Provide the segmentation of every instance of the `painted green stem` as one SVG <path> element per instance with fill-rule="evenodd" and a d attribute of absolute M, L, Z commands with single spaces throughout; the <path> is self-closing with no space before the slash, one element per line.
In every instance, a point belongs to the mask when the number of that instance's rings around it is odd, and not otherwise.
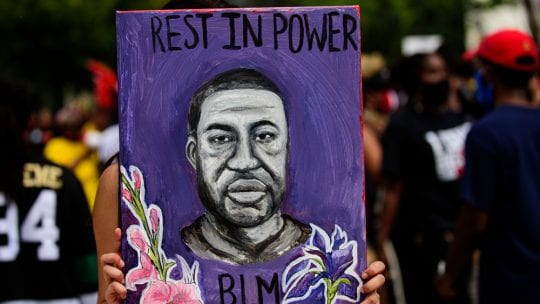
<path fill-rule="evenodd" d="M 326 284 L 327 288 L 326 300 L 326 304 L 333 304 L 337 295 L 338 289 L 341 284 L 344 284 L 351 285 L 351 283 L 349 279 L 345 278 L 340 278 L 332 283 L 332 279 L 326 278 L 324 280 Z"/>
<path fill-rule="evenodd" d="M 153 233 L 150 228 L 148 222 L 146 215 L 146 209 L 140 199 L 140 189 L 133 189 L 129 181 L 126 176 L 122 174 L 122 182 L 127 189 L 131 196 L 132 200 L 132 207 L 143 226 L 143 228 L 151 244 L 150 248 L 150 252 L 148 254 L 153 264 L 157 269 L 160 280 L 166 281 L 166 276 L 167 270 L 171 267 L 168 265 L 164 265 L 163 258 L 159 251 L 157 236 L 157 232 Z"/>

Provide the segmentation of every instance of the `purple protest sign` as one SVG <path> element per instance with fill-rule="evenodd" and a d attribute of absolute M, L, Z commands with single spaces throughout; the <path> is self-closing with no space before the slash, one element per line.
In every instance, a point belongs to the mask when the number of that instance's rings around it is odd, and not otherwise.
<path fill-rule="evenodd" d="M 126 262 L 127 303 L 360 303 L 360 273 L 366 266 L 363 161 L 360 88 L 360 36 L 359 7 L 288 8 L 148 11 L 118 12 L 117 20 L 121 148 L 121 223 L 123 230 L 122 253 Z"/>

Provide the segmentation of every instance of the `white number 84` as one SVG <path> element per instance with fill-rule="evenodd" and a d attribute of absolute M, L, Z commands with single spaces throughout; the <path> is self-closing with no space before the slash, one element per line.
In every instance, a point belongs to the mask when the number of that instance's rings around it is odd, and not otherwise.
<path fill-rule="evenodd" d="M 57 201 L 56 192 L 52 190 L 42 190 L 36 199 L 21 226 L 20 231 L 21 241 L 25 242 L 40 243 L 37 252 L 37 258 L 42 261 L 53 261 L 59 259 L 59 249 L 56 243 L 59 238 L 59 230 L 56 224 L 56 205 Z M 7 205 L 6 216 L 0 220 L 0 234 L 7 234 L 7 244 L 0 247 L 0 261 L 6 262 L 15 260 L 19 254 L 20 246 L 19 239 L 18 210 L 17 206 L 14 202 L 9 204 L 4 194 L 0 192 L 0 207 Z"/>

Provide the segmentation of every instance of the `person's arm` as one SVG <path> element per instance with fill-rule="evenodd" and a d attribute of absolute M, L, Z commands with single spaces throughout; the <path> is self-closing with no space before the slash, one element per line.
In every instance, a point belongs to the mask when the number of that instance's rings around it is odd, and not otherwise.
<path fill-rule="evenodd" d="M 389 124 L 381 141 L 383 149 L 383 153 L 381 171 L 382 187 L 383 187 L 381 203 L 382 209 L 379 217 L 380 225 L 375 242 L 375 248 L 380 259 L 386 263 L 386 256 L 384 252 L 384 244 L 389 240 L 394 224 L 394 222 L 399 210 L 399 206 L 404 189 L 404 177 L 407 173 L 407 164 L 409 160 L 406 159 L 407 151 L 407 139 L 411 136 L 404 130 L 407 130 L 407 120 L 403 119 L 402 112 L 396 112 L 391 118 Z"/>
<path fill-rule="evenodd" d="M 118 213 L 119 179 L 119 168 L 117 163 L 113 163 L 103 172 L 99 181 L 93 213 L 93 225 L 96 244 L 97 256 L 100 257 L 98 261 L 98 281 L 99 285 L 98 294 L 98 303 L 105 303 L 105 292 L 108 284 L 105 280 L 103 269 L 104 265 L 101 257 L 105 254 L 116 253 L 119 255 L 120 248 L 120 244 L 115 234 L 115 230 L 118 226 Z"/>
<path fill-rule="evenodd" d="M 436 288 L 441 298 L 446 299 L 452 298 L 455 294 L 452 286 L 457 277 L 472 257 L 473 253 L 478 247 L 480 240 L 486 229 L 488 218 L 488 213 L 481 209 L 476 208 L 466 204 L 464 206 L 456 227 L 456 234 L 455 239 L 450 248 L 448 254 L 445 273 L 437 277 L 435 281 Z"/>
<path fill-rule="evenodd" d="M 375 245 L 379 258 L 386 263 L 386 257 L 384 253 L 384 243 L 388 241 L 391 233 L 398 210 L 403 190 L 403 185 L 401 181 L 397 180 L 385 182 L 384 187 L 382 203 L 382 209 L 380 217 L 380 226 Z"/>
<path fill-rule="evenodd" d="M 370 127 L 365 125 L 363 131 L 364 148 L 364 152 L 365 168 L 367 173 L 371 175 L 375 182 L 378 182 L 381 174 L 382 161 L 383 153 L 381 144 L 377 136 L 374 131 Z"/>
<path fill-rule="evenodd" d="M 467 136 L 465 151 L 465 167 L 460 194 L 462 200 L 466 203 L 463 207 L 455 229 L 455 237 L 448 254 L 445 274 L 435 277 L 435 283 L 437 291 L 442 298 L 451 298 L 454 293 L 452 286 L 456 278 L 466 263 L 470 260 L 475 249 L 479 246 L 480 240 L 485 232 L 488 222 L 488 213 L 496 200 L 497 194 L 496 184 L 498 184 L 497 177 L 501 174 L 497 171 L 499 167 L 498 162 L 501 156 L 496 153 L 502 149 L 497 148 L 498 142 L 493 137 L 492 130 L 478 123 L 471 130 Z"/>

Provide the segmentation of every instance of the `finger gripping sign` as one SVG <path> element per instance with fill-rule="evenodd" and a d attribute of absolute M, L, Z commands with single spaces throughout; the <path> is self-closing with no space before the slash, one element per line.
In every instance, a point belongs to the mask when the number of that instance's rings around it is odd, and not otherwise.
<path fill-rule="evenodd" d="M 125 275 L 129 303 L 213 303 L 232 304 L 271 303 L 361 303 L 361 272 L 366 266 L 366 254 L 361 121 L 359 8 L 354 6 L 336 7 L 143 11 L 117 12 L 117 32 L 121 150 L 120 157 L 121 171 L 120 214 L 123 231 L 122 254 L 126 262 Z"/>

